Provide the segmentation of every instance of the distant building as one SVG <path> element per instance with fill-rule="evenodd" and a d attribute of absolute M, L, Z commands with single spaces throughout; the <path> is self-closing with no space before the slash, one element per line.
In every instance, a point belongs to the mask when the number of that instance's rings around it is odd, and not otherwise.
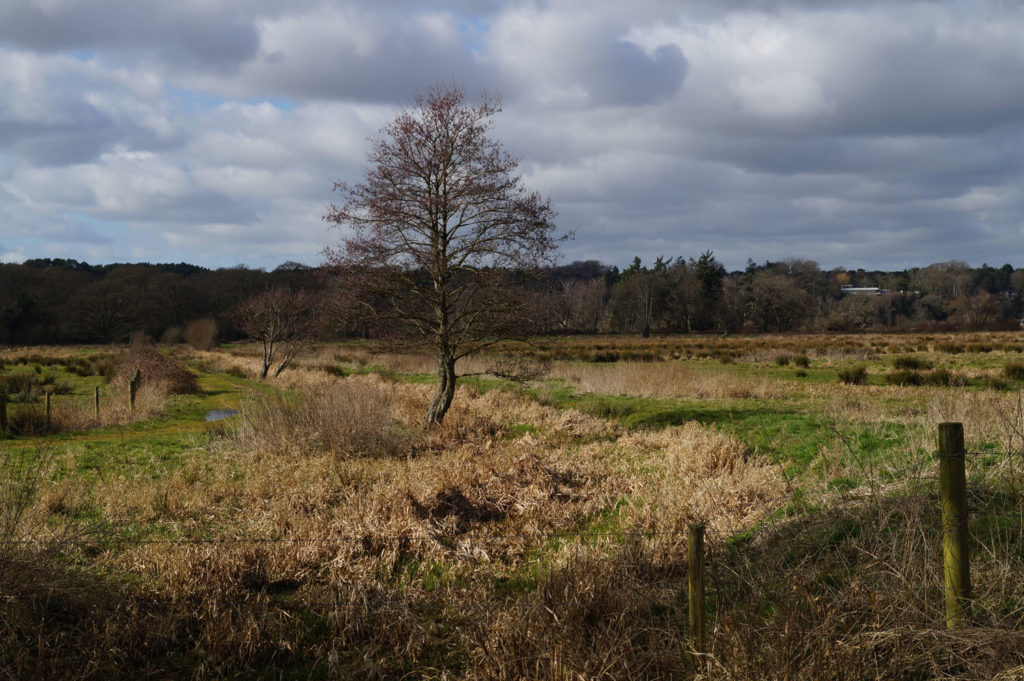
<path fill-rule="evenodd" d="M 841 294 L 860 295 L 873 295 L 877 296 L 890 294 L 891 290 L 886 288 L 870 287 L 854 287 L 850 285 L 843 285 L 841 288 Z"/>

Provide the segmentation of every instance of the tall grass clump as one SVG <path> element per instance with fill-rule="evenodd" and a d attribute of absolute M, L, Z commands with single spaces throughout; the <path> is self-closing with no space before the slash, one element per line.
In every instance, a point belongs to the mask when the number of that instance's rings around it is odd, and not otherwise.
<path fill-rule="evenodd" d="M 885 375 L 886 383 L 890 385 L 907 386 L 919 386 L 925 384 L 925 378 L 918 370 L 902 369 Z"/>
<path fill-rule="evenodd" d="M 937 368 L 924 375 L 924 383 L 931 386 L 952 387 L 958 387 L 966 385 L 966 379 L 961 375 L 944 368 Z"/>
<path fill-rule="evenodd" d="M 845 384 L 856 385 L 861 385 L 865 383 L 867 375 L 867 368 L 861 365 L 858 365 L 838 370 L 838 377 L 840 381 Z"/>
<path fill-rule="evenodd" d="M 296 394 L 276 393 L 272 394 L 254 393 L 242 406 L 235 432 L 237 440 L 260 449 L 308 455 L 330 453 L 346 458 L 362 456 L 373 457 L 391 457 L 407 454 L 412 443 L 412 430 L 393 418 L 393 394 L 381 384 L 368 378 L 359 377 L 327 384 L 314 391 Z"/>
<path fill-rule="evenodd" d="M 1003 365 L 1002 373 L 1005 378 L 1011 380 L 1024 380 L 1024 362 L 1016 361 L 1009 361 Z"/>
<path fill-rule="evenodd" d="M 899 370 L 917 371 L 931 368 L 931 363 L 925 359 L 911 355 L 896 356 L 892 360 L 893 367 Z"/>

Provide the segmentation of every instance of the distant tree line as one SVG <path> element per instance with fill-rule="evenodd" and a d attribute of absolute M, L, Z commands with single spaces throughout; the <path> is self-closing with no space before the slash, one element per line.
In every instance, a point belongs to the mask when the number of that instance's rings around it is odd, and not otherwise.
<path fill-rule="evenodd" d="M 270 272 L 239 267 L 212 270 L 188 264 L 117 264 L 97 266 L 74 260 L 58 259 L 37 259 L 18 264 L 0 264 L 0 343 L 12 345 L 125 342 L 133 335 L 144 335 L 158 341 L 181 342 L 187 332 L 229 340 L 243 337 L 234 312 L 243 302 L 266 290 L 280 287 L 321 293 L 324 284 L 316 269 L 294 263 L 286 263 Z"/>
<path fill-rule="evenodd" d="M 1007 264 L 999 268 L 984 265 L 976 269 L 956 260 L 898 271 L 822 270 L 815 261 L 795 259 L 757 264 L 750 260 L 744 271 L 727 272 L 710 251 L 695 258 L 658 259 L 646 266 L 638 257 L 622 272 L 595 261 L 577 262 L 550 270 L 553 302 L 546 328 L 575 333 L 611 332 L 616 333 L 689 332 L 754 333 L 804 331 L 843 331 L 899 329 L 974 330 L 1018 327 L 1023 312 L 1024 271 Z"/>
<path fill-rule="evenodd" d="M 957 260 L 897 271 L 823 270 L 814 261 L 795 259 L 759 264 L 750 261 L 744 271 L 727 272 L 710 251 L 693 258 L 659 258 L 648 264 L 637 258 L 623 270 L 595 261 L 583 261 L 549 268 L 515 294 L 531 302 L 532 333 L 637 333 L 840 331 L 899 329 L 973 330 L 1017 327 L 1024 312 L 1024 270 L 1010 266 L 973 268 Z M 389 332 L 357 316 L 346 315 L 346 294 L 331 271 L 288 262 L 271 271 L 241 267 L 210 269 L 187 264 L 116 264 L 99 266 L 66 259 L 37 259 L 18 264 L 0 264 L 0 343 L 10 345 L 125 342 L 135 334 L 166 342 L 239 339 L 253 334 L 243 315 L 247 302 L 272 290 L 299 292 L 319 300 L 314 337 L 325 339 L 386 336 Z M 852 293 L 843 287 L 876 288 L 881 291 Z"/>

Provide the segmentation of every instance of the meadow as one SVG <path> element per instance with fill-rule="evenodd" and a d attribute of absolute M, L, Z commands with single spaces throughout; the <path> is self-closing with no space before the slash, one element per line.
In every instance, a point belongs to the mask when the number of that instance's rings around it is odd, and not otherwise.
<path fill-rule="evenodd" d="M 421 426 L 432 392 L 434 364 L 428 356 L 367 342 L 318 345 L 277 379 L 259 382 L 259 349 L 242 343 L 204 352 L 183 348 L 25 348 L 0 351 L 9 424 L 0 448 L 0 678 L 357 679 L 1010 679 L 1024 671 L 1024 460 L 1024 335 L 1007 332 L 966 334 L 589 337 L 544 338 L 496 346 L 492 355 L 467 360 L 452 410 L 441 427 Z M 934 429 L 942 421 L 962 421 L 966 430 L 974 592 L 965 628 L 946 628 Z M 707 650 L 692 650 L 687 627 L 687 528 L 697 521 L 707 526 Z M 493 375 L 511 363 L 530 368 L 531 381 L 513 381 Z M 144 379 L 134 408 L 128 408 L 127 379 L 141 365 Z M 221 421 L 203 420 L 216 408 L 240 412 Z M 49 418 L 42 401 L 52 393 Z"/>

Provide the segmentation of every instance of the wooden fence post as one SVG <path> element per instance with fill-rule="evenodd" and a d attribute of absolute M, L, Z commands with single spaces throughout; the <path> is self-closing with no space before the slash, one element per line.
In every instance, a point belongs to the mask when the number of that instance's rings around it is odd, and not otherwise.
<path fill-rule="evenodd" d="M 137 369 L 133 377 L 129 383 L 129 403 L 130 411 L 133 411 L 135 404 L 137 391 L 141 380 L 141 370 Z"/>
<path fill-rule="evenodd" d="M 689 575 L 688 580 L 688 608 L 691 648 L 698 657 L 698 665 L 703 663 L 701 657 L 705 652 L 705 630 L 704 565 L 704 536 L 705 528 L 702 523 L 689 525 L 688 540 Z"/>
<path fill-rule="evenodd" d="M 96 420 L 99 420 L 100 416 L 100 393 L 99 386 L 94 386 L 94 411 Z"/>
<path fill-rule="evenodd" d="M 45 426 L 48 430 L 51 425 L 51 407 L 52 391 L 45 391 Z"/>
<path fill-rule="evenodd" d="M 943 541 L 946 623 L 949 628 L 961 627 L 966 623 L 966 612 L 971 593 L 969 558 L 968 511 L 967 504 L 964 435 L 962 423 L 941 423 L 938 427 L 940 478 L 940 489 Z"/>

